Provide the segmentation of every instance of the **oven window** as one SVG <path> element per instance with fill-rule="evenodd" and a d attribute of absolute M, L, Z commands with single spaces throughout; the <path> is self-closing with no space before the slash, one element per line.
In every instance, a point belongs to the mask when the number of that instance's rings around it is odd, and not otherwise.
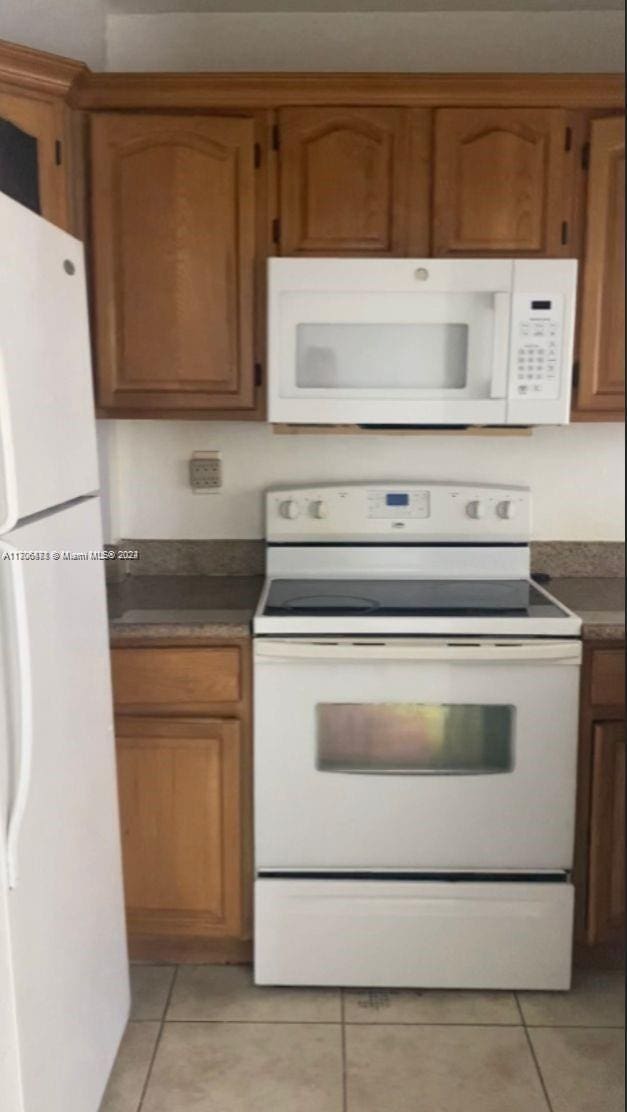
<path fill-rule="evenodd" d="M 473 774 L 510 772 L 513 767 L 513 753 L 515 708 L 509 705 L 423 704 L 317 704 L 317 768 L 321 771 L 343 772 Z"/>
<path fill-rule="evenodd" d="M 297 327 L 296 383 L 299 388 L 318 389 L 416 389 L 441 390 L 462 389 L 466 387 L 468 370 L 468 325 L 460 323 L 430 323 L 330 324 L 316 323 L 302 324 Z"/>

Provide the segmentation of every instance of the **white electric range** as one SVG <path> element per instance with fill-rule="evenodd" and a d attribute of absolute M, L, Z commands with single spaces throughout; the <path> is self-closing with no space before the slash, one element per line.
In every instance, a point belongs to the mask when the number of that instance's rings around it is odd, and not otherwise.
<path fill-rule="evenodd" d="M 581 661 L 580 620 L 530 579 L 530 494 L 528 489 L 451 483 L 351 484 L 273 491 L 266 498 L 267 580 L 254 621 L 255 723 L 255 976 L 258 983 L 484 988 L 567 988 L 570 982 L 573 899 L 572 884 L 579 674 Z"/>

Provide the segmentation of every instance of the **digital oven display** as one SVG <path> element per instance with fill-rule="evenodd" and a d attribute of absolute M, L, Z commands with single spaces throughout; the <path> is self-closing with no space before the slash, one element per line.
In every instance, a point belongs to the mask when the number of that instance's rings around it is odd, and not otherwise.
<path fill-rule="evenodd" d="M 386 506 L 391 507 L 405 507 L 409 506 L 409 495 L 405 493 L 387 493 L 385 497 Z"/>

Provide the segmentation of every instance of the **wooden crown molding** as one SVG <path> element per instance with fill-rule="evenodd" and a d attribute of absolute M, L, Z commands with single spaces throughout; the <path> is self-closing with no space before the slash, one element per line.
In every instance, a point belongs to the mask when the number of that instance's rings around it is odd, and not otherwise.
<path fill-rule="evenodd" d="M 526 106 L 616 109 L 624 105 L 624 78 L 622 74 L 457 74 L 269 73 L 88 73 L 73 90 L 73 104 L 85 110 L 128 110 L 137 109 L 174 110 L 219 108 L 232 109 L 314 105 L 438 107 L 443 106 Z"/>
<path fill-rule="evenodd" d="M 30 92 L 40 96 L 66 98 L 75 82 L 81 77 L 89 73 L 88 67 L 83 63 L 40 51 L 24 46 L 0 40 L 0 83 L 6 86 L 14 85 L 22 92 Z"/>

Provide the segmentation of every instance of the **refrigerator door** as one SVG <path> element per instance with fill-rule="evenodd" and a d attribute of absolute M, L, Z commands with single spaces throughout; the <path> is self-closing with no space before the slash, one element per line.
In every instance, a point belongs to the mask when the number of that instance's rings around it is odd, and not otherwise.
<path fill-rule="evenodd" d="M 7 832 L 0 877 L 7 914 L 10 955 L 24 1112 L 97 1112 L 129 1011 L 128 968 L 125 935 L 104 581 L 102 561 L 65 558 L 64 551 L 78 553 L 101 550 L 99 499 L 90 497 L 24 524 L 0 541 L 0 575 L 2 626 L 0 673 L 5 711 L 0 721 L 0 778 L 5 783 L 2 825 Z M 31 554 L 17 562 L 13 551 Z M 51 551 L 62 553 L 59 559 L 45 557 Z"/>
<path fill-rule="evenodd" d="M 0 535 L 9 532 L 19 519 L 99 489 L 98 479 L 85 275 L 82 243 L 0 193 Z"/>
<path fill-rule="evenodd" d="M 0 1090 L 3 1112 L 23 1112 L 22 1093 L 19 1071 L 19 1061 L 15 999 L 12 973 L 7 900 L 7 889 L 0 884 Z M 0 827 L 0 864 L 3 860 L 4 848 L 2 844 L 4 832 Z"/>

